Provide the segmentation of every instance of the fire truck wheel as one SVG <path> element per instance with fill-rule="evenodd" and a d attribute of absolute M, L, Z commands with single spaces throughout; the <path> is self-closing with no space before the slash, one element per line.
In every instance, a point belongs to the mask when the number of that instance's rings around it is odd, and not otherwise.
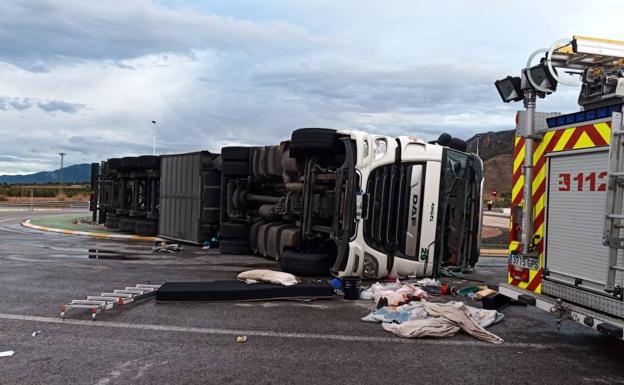
<path fill-rule="evenodd" d="M 319 128 L 302 128 L 294 131 L 292 134 L 290 145 L 290 155 L 296 158 L 301 158 L 313 154 L 323 154 L 331 151 L 339 147 L 339 142 L 337 139 L 337 135 L 336 130 Z"/>
<path fill-rule="evenodd" d="M 250 172 L 249 167 L 249 163 L 244 161 L 227 161 L 222 163 L 222 172 L 224 176 L 236 177 L 237 176 L 247 176 Z"/>
<path fill-rule="evenodd" d="M 335 260 L 335 255 L 324 253 L 302 253 L 289 250 L 284 252 L 280 261 L 282 271 L 300 276 L 306 276 L 321 277 L 330 275 L 330 269 Z"/>
<path fill-rule="evenodd" d="M 248 240 L 230 240 L 224 239 L 220 241 L 219 245 L 221 253 L 230 255 L 235 254 L 250 254 L 251 252 Z"/>
<path fill-rule="evenodd" d="M 221 150 L 221 156 L 223 161 L 242 161 L 249 162 L 250 156 L 250 147 L 232 146 L 230 147 L 223 147 Z"/>
<path fill-rule="evenodd" d="M 249 236 L 249 226 L 245 224 L 241 224 L 229 222 L 222 222 L 220 228 L 220 232 L 219 230 L 220 236 L 224 239 L 236 239 L 247 240 Z"/>

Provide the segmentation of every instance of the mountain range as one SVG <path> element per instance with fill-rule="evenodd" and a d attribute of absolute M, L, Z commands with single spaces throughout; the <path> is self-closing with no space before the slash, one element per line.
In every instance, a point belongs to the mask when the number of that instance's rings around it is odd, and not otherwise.
<path fill-rule="evenodd" d="M 30 174 L 18 175 L 0 175 L 0 183 L 13 184 L 35 184 L 56 183 L 60 183 L 60 169 L 50 171 L 43 171 Z M 91 165 L 87 163 L 68 166 L 63 168 L 63 183 L 87 183 L 90 181 Z"/>

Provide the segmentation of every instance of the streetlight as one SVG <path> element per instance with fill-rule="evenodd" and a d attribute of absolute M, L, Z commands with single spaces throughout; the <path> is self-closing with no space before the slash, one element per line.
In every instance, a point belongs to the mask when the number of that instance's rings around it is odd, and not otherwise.
<path fill-rule="evenodd" d="M 58 154 L 59 154 L 61 158 L 60 175 L 59 195 L 60 196 L 62 196 L 63 192 L 63 176 L 64 160 L 64 156 L 67 154 L 63 152 L 59 152 Z"/>
<path fill-rule="evenodd" d="M 153 120 L 150 122 L 154 125 L 153 138 L 153 155 L 156 155 L 156 130 L 155 126 L 157 122 L 154 120 Z"/>

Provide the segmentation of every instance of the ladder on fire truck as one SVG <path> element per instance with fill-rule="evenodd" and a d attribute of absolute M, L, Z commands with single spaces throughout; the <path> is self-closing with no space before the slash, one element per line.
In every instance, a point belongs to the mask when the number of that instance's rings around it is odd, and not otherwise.
<path fill-rule="evenodd" d="M 611 138 L 609 150 L 608 175 L 608 183 L 606 203 L 606 212 L 603 243 L 609 247 L 609 256 L 607 264 L 608 271 L 605 290 L 614 294 L 614 296 L 621 297 L 622 293 L 622 286 L 615 286 L 617 271 L 624 271 L 624 266 L 618 265 L 618 257 L 620 253 L 620 249 L 624 249 L 624 239 L 622 236 L 621 231 L 624 226 L 624 215 L 623 211 L 624 191 L 624 128 L 622 124 L 622 112 L 617 112 L 612 114 L 611 131 Z"/>
<path fill-rule="evenodd" d="M 557 82 L 568 85 L 575 85 L 558 77 L 554 67 L 582 74 L 582 89 L 578 104 L 600 106 L 619 104 L 624 103 L 624 41 L 601 39 L 579 36 L 575 36 L 572 40 L 561 40 L 552 45 L 548 51 L 546 64 L 550 73 Z M 610 147 L 609 148 L 608 177 L 603 244 L 609 247 L 605 291 L 619 298 L 623 297 L 623 287 L 615 284 L 618 270 L 624 272 L 624 258 L 619 258 L 621 249 L 624 249 L 624 237 L 622 233 L 624 226 L 624 130 L 621 110 L 612 114 Z"/>

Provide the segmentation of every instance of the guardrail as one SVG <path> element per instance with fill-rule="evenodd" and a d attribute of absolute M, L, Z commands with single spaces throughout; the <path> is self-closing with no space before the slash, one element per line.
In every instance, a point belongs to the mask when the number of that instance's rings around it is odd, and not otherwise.
<path fill-rule="evenodd" d="M 51 200 L 49 201 L 42 201 L 20 202 L 0 202 L 0 208 L 66 208 L 89 208 L 89 201 L 57 201 Z"/>

